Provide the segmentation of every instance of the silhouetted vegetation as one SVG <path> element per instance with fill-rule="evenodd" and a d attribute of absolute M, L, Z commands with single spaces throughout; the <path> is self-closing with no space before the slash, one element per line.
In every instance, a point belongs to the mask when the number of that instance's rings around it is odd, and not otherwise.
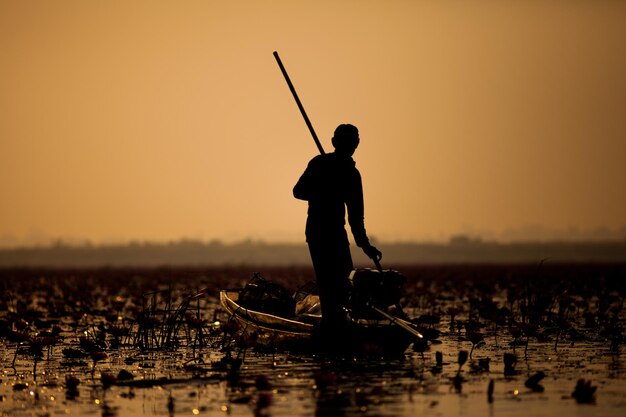
<path fill-rule="evenodd" d="M 115 395 L 135 396 L 131 390 L 160 386 L 202 385 L 225 381 L 228 394 L 227 408 L 236 403 L 264 409 L 271 406 L 278 378 L 260 371 L 284 366 L 283 377 L 302 360 L 291 354 L 278 361 L 277 352 L 259 349 L 256 334 L 230 320 L 217 304 L 219 289 L 243 286 L 257 269 L 252 267 L 214 268 L 3 269 L 0 273 L 0 344 L 12 373 L 6 376 L 14 392 L 30 390 L 38 396 L 37 381 L 64 387 L 66 401 L 74 401 L 90 391 L 103 399 L 106 391 L 117 390 Z M 570 398 L 582 404 L 595 404 L 608 383 L 597 385 L 598 374 L 587 373 L 585 360 L 593 354 L 596 362 L 607 357 L 616 364 L 610 375 L 621 375 L 625 326 L 626 264 L 559 264 L 546 262 L 520 265 L 415 265 L 402 268 L 407 279 L 401 305 L 427 337 L 408 352 L 414 359 L 393 364 L 374 360 L 369 364 L 360 361 L 320 362 L 315 371 L 296 378 L 310 378 L 310 388 L 319 399 L 318 409 L 336 410 L 345 407 L 368 407 L 378 405 L 387 391 L 353 374 L 393 372 L 404 382 L 395 386 L 390 376 L 388 390 L 427 390 L 440 385 L 450 392 L 472 395 L 478 384 L 486 389 L 488 403 L 501 401 L 504 394 L 495 387 L 494 379 L 504 391 L 509 381 L 518 387 L 522 384 L 529 391 L 514 390 L 511 396 L 549 394 L 557 377 L 567 384 L 579 380 Z M 266 267 L 263 274 L 293 290 L 314 279 L 311 267 Z M 163 412 L 176 410 L 183 405 L 164 389 Z M 363 386 L 349 392 L 344 389 L 350 371 Z M 248 365 L 265 357 L 269 364 L 263 368 Z M 99 406 L 103 414 L 111 412 L 111 405 L 101 401 Z M 565 373 L 571 355 L 576 366 Z M 554 353 L 556 364 L 544 359 Z"/>

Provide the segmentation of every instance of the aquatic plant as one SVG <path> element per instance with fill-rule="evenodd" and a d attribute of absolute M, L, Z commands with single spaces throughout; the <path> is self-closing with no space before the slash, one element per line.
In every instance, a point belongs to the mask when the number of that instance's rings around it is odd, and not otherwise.
<path fill-rule="evenodd" d="M 504 365 L 504 375 L 507 376 L 511 376 L 516 374 L 517 372 L 515 369 L 515 365 L 517 361 L 517 357 L 513 354 L 509 353 L 505 353 L 503 357 Z"/>
<path fill-rule="evenodd" d="M 490 371 L 490 364 L 491 358 L 487 357 L 485 358 L 481 358 L 476 362 L 474 362 L 474 361 L 470 363 L 470 372 L 475 374 L 479 373 L 488 372 Z"/>
<path fill-rule="evenodd" d="M 530 389 L 534 392 L 544 392 L 545 388 L 540 384 L 538 383 L 545 377 L 545 373 L 542 371 L 538 371 L 530 377 L 525 381 L 525 386 Z"/>
<path fill-rule="evenodd" d="M 108 389 L 109 388 L 116 383 L 117 379 L 115 375 L 110 373 L 104 373 L 103 371 L 100 378 L 102 385 L 104 389 Z"/>
<path fill-rule="evenodd" d="M 456 374 L 453 380 L 453 386 L 457 393 L 461 393 L 462 389 L 462 385 L 463 379 L 461 375 L 461 370 L 463 366 L 467 361 L 469 355 L 467 351 L 461 350 L 459 352 L 457 361 L 458 365 L 458 369 Z"/>
<path fill-rule="evenodd" d="M 234 335 L 233 339 L 236 343 L 239 349 L 237 356 L 237 359 L 241 359 L 242 362 L 245 362 L 245 359 L 247 350 L 255 346 L 257 342 L 259 335 L 257 332 L 253 332 L 249 333 L 244 330 L 243 329 L 242 333 Z"/>
<path fill-rule="evenodd" d="M 477 331 L 471 331 L 467 333 L 467 335 L 468 340 L 472 343 L 472 347 L 469 354 L 469 358 L 472 359 L 472 354 L 476 346 L 480 344 L 484 343 L 484 338 L 483 334 Z"/>
<path fill-rule="evenodd" d="M 73 375 L 67 374 L 65 377 L 65 381 L 64 385 L 66 390 L 66 398 L 69 400 L 74 400 L 79 394 L 78 387 L 80 383 L 80 379 Z"/>
<path fill-rule="evenodd" d="M 95 371 L 95 370 L 97 363 L 102 361 L 108 358 L 108 355 L 103 351 L 98 350 L 94 350 L 89 353 L 92 360 L 92 378 L 93 378 Z"/>
<path fill-rule="evenodd" d="M 171 349 L 175 347 L 178 342 L 178 331 L 185 322 L 186 313 L 190 303 L 193 300 L 206 295 L 206 288 L 196 291 L 191 294 L 184 296 L 178 305 L 175 304 L 171 285 L 167 290 L 155 291 L 144 293 L 142 297 L 142 309 L 137 318 L 136 322 L 138 327 L 133 340 L 134 345 L 143 350 L 150 350 Z M 207 321 L 201 321 L 203 327 Z M 201 333 L 200 336 L 200 343 L 202 343 Z"/>
<path fill-rule="evenodd" d="M 580 404 L 591 404 L 595 403 L 595 394 L 597 387 L 592 385 L 591 380 L 579 379 L 571 396 L 576 399 L 576 402 Z"/>
<path fill-rule="evenodd" d="M 443 355 L 441 351 L 437 351 L 436 353 L 435 351 L 435 365 L 431 367 L 431 373 L 433 374 L 437 374 L 442 372 L 443 368 Z"/>

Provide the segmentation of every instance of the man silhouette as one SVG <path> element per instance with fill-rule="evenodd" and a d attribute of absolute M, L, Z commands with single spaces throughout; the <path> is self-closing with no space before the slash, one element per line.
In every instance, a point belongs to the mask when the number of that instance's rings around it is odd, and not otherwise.
<path fill-rule="evenodd" d="M 322 312 L 322 332 L 328 335 L 339 334 L 346 321 L 344 310 L 348 300 L 349 283 L 348 277 L 353 267 L 348 238 L 345 228 L 345 216 L 347 207 L 348 219 L 355 242 L 373 260 L 379 261 L 383 254 L 369 242 L 364 225 L 364 208 L 361 176 L 352 157 L 359 143 L 358 128 L 349 124 L 341 124 L 335 130 L 332 142 L 335 149 L 333 153 L 318 155 L 311 160 L 293 190 L 294 198 L 308 201 L 308 214 L 305 234 L 314 268 L 318 287 Z"/>

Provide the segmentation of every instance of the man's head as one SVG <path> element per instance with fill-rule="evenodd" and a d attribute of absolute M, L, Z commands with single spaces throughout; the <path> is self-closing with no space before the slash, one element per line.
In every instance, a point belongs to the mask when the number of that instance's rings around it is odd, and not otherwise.
<path fill-rule="evenodd" d="M 354 153 L 359 144 L 359 136 L 358 129 L 354 126 L 350 124 L 340 124 L 335 130 L 334 135 L 332 139 L 332 143 L 336 151 L 336 152 L 350 156 Z"/>

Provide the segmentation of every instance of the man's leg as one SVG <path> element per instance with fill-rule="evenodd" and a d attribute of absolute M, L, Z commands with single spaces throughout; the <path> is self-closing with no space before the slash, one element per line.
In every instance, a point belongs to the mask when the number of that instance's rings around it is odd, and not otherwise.
<path fill-rule="evenodd" d="M 344 234 L 343 238 L 317 242 L 309 242 L 309 248 L 315 271 L 322 311 L 322 326 L 333 330 L 344 325 L 346 319 L 344 309 L 348 301 L 349 284 L 348 277 L 353 267 L 347 236 Z"/>

